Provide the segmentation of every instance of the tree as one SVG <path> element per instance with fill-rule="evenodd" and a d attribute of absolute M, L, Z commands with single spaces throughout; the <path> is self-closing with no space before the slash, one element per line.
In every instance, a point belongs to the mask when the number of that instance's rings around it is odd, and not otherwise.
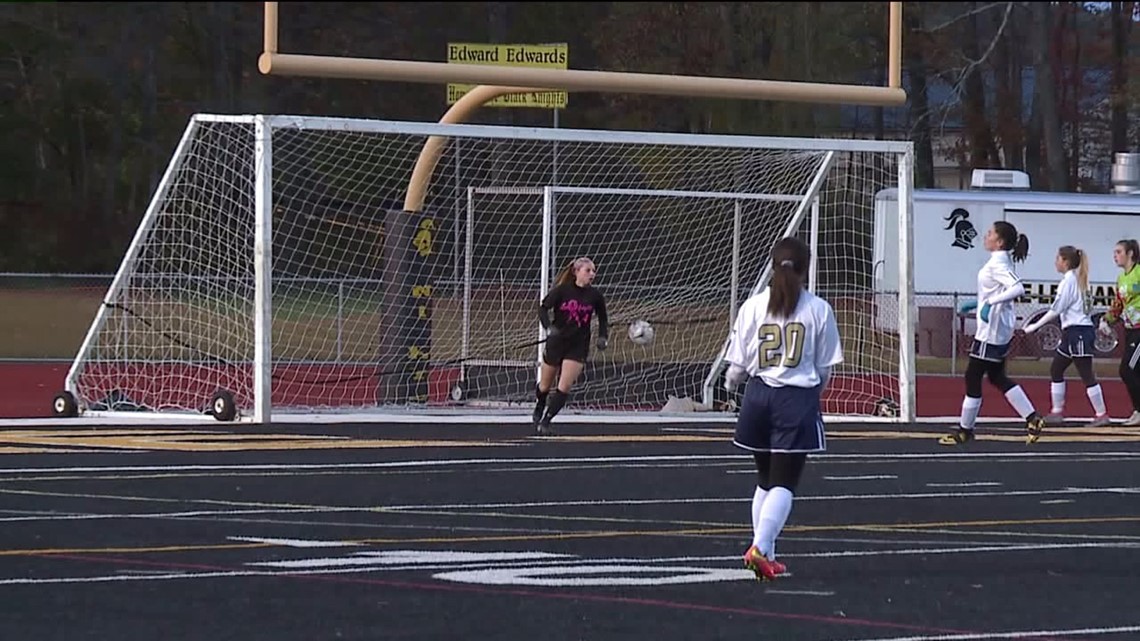
<path fill-rule="evenodd" d="M 1058 103 L 1057 86 L 1052 44 L 1054 40 L 1052 9 L 1049 3 L 1031 3 L 1032 26 L 1035 35 L 1034 46 L 1035 92 L 1039 110 L 1040 124 L 1045 151 L 1045 167 L 1046 189 L 1054 191 L 1064 191 L 1068 190 L 1066 164 L 1066 156 L 1062 136 L 1062 126 Z"/>
<path fill-rule="evenodd" d="M 1136 2 L 1111 2 L 1110 17 L 1111 15 L 1112 41 L 1110 106 L 1111 113 L 1110 120 L 1111 151 L 1116 152 L 1128 151 L 1128 109 L 1129 105 L 1128 86 L 1129 77 L 1127 64 L 1132 27 L 1136 14 Z"/>

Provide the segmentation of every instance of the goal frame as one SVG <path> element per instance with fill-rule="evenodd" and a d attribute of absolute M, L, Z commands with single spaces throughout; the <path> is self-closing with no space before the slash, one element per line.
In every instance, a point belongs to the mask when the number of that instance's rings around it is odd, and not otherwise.
<path fill-rule="evenodd" d="M 896 156 L 898 200 L 897 212 L 899 261 L 898 286 L 899 305 L 898 414 L 891 417 L 866 417 L 875 421 L 909 423 L 915 421 L 915 348 L 914 321 L 916 314 L 913 286 L 913 143 L 906 141 L 883 141 L 852 139 L 680 134 L 622 131 L 524 128 L 506 126 L 426 123 L 312 116 L 195 114 L 191 117 L 158 184 L 115 275 L 65 377 L 64 390 L 78 398 L 80 371 L 108 317 L 108 310 L 116 300 L 157 219 L 174 178 L 186 157 L 184 153 L 202 123 L 233 123 L 254 126 L 254 237 L 252 257 L 254 270 L 253 385 L 252 416 L 240 418 L 263 424 L 272 421 L 272 315 L 273 132 L 280 129 L 409 135 L 453 139 L 471 138 L 633 144 L 650 144 L 827 152 L 827 161 L 814 178 L 807 194 L 796 196 L 801 201 L 784 234 L 791 234 L 810 215 L 810 232 L 813 244 L 817 240 L 819 216 L 818 194 L 835 152 L 870 152 Z M 550 272 L 549 222 L 555 194 L 591 189 L 560 185 L 536 187 L 542 194 L 544 223 L 543 275 Z M 711 406 L 712 392 L 723 365 L 726 343 L 712 361 L 702 391 L 704 405 Z M 138 412 L 94 411 L 80 406 L 77 410 L 89 416 L 141 416 Z M 770 261 L 760 271 L 751 292 L 761 291 L 771 277 Z M 153 412 L 162 419 L 187 418 L 187 413 Z M 739 305 L 733 289 L 732 318 Z M 813 253 L 811 284 L 814 288 L 816 270 Z M 548 285 L 544 277 L 540 282 L 543 293 Z M 188 413 L 191 419 L 210 415 Z"/>

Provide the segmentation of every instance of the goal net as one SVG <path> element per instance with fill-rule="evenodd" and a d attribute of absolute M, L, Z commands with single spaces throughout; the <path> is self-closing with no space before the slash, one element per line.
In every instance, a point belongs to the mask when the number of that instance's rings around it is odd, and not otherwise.
<path fill-rule="evenodd" d="M 830 301 L 837 313 L 847 361 L 835 372 L 823 405 L 827 414 L 887 420 L 913 419 L 913 336 L 908 336 L 912 292 L 906 260 L 899 275 L 875 274 L 875 224 L 909 229 L 909 197 L 876 224 L 875 196 L 886 188 L 909 194 L 910 143 L 517 128 L 304 117 L 197 115 L 191 120 L 67 376 L 66 389 L 77 411 L 267 418 L 289 412 L 503 408 L 531 406 L 544 335 L 536 311 L 558 271 L 577 256 L 589 256 L 599 268 L 595 285 L 607 298 L 609 348 L 592 350 L 569 406 L 571 411 L 661 411 L 674 399 L 688 399 L 690 408 L 728 412 L 736 402 L 723 389 L 722 349 L 740 303 L 767 285 L 769 248 L 781 237 L 797 234 L 814 250 L 810 287 Z M 626 330 L 635 320 L 651 323 L 656 338 L 646 345 L 631 342 Z M 897 308 L 900 323 L 877 327 L 884 306 Z M 900 234 L 900 255 L 909 256 L 909 234 Z"/>

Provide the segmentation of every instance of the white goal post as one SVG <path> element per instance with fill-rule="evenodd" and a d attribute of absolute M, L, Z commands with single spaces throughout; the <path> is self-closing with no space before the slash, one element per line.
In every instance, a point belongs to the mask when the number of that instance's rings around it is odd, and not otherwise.
<path fill-rule="evenodd" d="M 736 403 L 723 389 L 723 347 L 738 306 L 768 283 L 768 250 L 781 236 L 798 235 L 812 247 L 811 289 L 829 300 L 838 314 L 846 357 L 825 396 L 824 413 L 853 419 L 908 422 L 914 419 L 914 302 L 910 260 L 900 260 L 898 276 L 876 274 L 873 253 L 884 224 L 898 227 L 899 256 L 911 257 L 911 142 L 704 135 L 436 124 L 319 117 L 195 115 L 186 128 L 55 401 L 56 415 L 186 416 L 263 422 L 301 412 L 452 411 L 483 415 L 491 408 L 515 407 L 528 413 L 544 337 L 536 311 L 559 269 L 578 256 L 591 256 L 598 268 L 596 285 L 606 296 L 611 331 L 608 350 L 592 350 L 569 407 L 584 412 L 660 411 L 671 398 L 689 398 L 699 410 L 730 412 Z M 419 211 L 404 211 L 414 165 L 429 139 L 444 144 Z M 647 321 L 656 329 L 653 343 L 635 344 L 625 336 L 632 321 Z M 876 211 L 877 195 L 887 189 L 900 194 L 892 211 Z M 884 306 L 898 308 L 898 326 L 876 327 Z"/>

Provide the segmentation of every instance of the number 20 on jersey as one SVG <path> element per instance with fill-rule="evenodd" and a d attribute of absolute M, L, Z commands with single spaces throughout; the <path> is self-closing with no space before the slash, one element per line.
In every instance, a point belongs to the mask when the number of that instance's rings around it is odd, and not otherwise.
<path fill-rule="evenodd" d="M 759 339 L 758 362 L 760 368 L 769 368 L 776 367 L 795 368 L 800 362 L 803 355 L 803 348 L 806 329 L 802 323 L 796 322 L 791 322 L 784 326 L 772 323 L 761 325 L 758 332 Z"/>

